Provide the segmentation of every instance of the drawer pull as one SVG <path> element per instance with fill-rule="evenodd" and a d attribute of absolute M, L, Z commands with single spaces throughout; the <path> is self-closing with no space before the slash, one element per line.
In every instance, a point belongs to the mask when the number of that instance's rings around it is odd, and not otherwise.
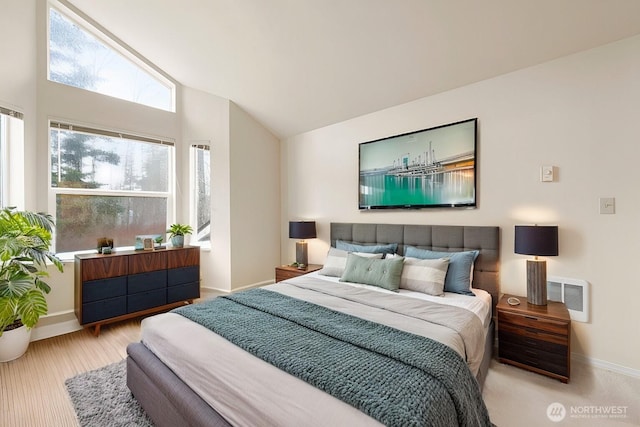
<path fill-rule="evenodd" d="M 539 318 L 528 316 L 525 315 L 524 317 L 527 319 L 537 321 L 538 319 Z"/>

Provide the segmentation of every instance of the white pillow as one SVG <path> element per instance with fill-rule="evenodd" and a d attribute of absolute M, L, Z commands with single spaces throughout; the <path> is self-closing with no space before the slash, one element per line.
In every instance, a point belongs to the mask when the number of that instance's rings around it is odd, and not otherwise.
<path fill-rule="evenodd" d="M 329 250 L 322 269 L 318 271 L 318 274 L 336 277 L 341 277 L 344 272 L 349 252 L 331 247 Z M 363 253 L 353 252 L 353 254 L 362 257 L 382 259 L 384 254 L 378 253 Z"/>
<path fill-rule="evenodd" d="M 435 296 L 444 296 L 444 291 L 445 279 L 449 263 L 449 258 L 431 259 L 422 259 L 405 257 L 404 267 L 402 273 L 400 281 L 400 288 L 419 292 Z"/>

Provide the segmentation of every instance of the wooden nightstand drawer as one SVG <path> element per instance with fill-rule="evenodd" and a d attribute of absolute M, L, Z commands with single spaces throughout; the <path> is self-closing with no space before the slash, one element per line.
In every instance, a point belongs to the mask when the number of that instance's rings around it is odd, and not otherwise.
<path fill-rule="evenodd" d="M 305 269 L 301 270 L 296 267 L 287 265 L 278 267 L 275 268 L 275 282 L 279 282 L 285 280 L 293 278 L 313 272 L 319 270 L 324 266 L 320 265 L 314 264 L 309 264 Z"/>
<path fill-rule="evenodd" d="M 499 338 L 500 342 L 519 346 L 524 348 L 542 351 L 549 353 L 564 355 L 566 358 L 567 348 L 567 343 L 561 344 L 546 340 L 537 339 L 520 335 L 520 334 L 510 332 L 502 327 L 499 329 Z"/>
<path fill-rule="evenodd" d="M 507 359 L 511 361 L 546 371 L 563 376 L 568 376 L 568 370 L 566 350 L 564 354 L 552 353 L 539 349 L 522 346 L 507 342 L 500 342 L 499 347 L 499 357 L 502 359 Z"/>
<path fill-rule="evenodd" d="M 568 321 L 560 321 L 534 316 L 514 313 L 500 312 L 499 315 L 499 321 L 529 329 L 549 332 L 553 334 L 566 335 L 568 330 Z"/>
<path fill-rule="evenodd" d="M 278 282 L 296 277 L 300 276 L 302 274 L 292 271 L 290 271 L 278 269 L 276 272 L 276 282 Z"/>
<path fill-rule="evenodd" d="M 566 346 L 568 342 L 568 337 L 566 332 L 563 334 L 554 334 L 541 329 L 529 328 L 510 323 L 505 322 L 501 314 L 498 321 L 500 326 L 500 331 L 508 332 L 516 336 L 537 340 L 543 340 Z"/>

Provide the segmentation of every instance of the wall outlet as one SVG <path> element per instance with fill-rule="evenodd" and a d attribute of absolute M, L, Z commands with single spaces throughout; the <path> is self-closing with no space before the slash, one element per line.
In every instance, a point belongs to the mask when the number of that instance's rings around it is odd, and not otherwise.
<path fill-rule="evenodd" d="M 599 213 L 602 214 L 614 214 L 615 212 L 615 198 L 611 197 L 601 197 L 599 200 Z"/>

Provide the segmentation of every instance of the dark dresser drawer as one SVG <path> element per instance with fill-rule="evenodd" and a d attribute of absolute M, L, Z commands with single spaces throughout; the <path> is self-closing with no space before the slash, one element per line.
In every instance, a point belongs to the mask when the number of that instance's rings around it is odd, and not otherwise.
<path fill-rule="evenodd" d="M 132 313 L 167 304 L 167 295 L 166 288 L 162 289 L 138 293 L 127 296 L 127 312 Z"/>
<path fill-rule="evenodd" d="M 199 266 L 189 266 L 191 267 L 176 268 L 168 270 L 168 286 L 173 286 L 177 285 L 190 283 L 195 282 L 200 280 L 199 273 Z"/>
<path fill-rule="evenodd" d="M 97 301 L 83 304 L 82 309 L 82 324 L 90 323 L 126 314 L 127 310 L 127 296 L 121 296 L 114 298 L 104 299 Z"/>
<path fill-rule="evenodd" d="M 124 276 L 117 277 L 99 280 L 93 280 L 82 283 L 82 302 L 86 303 L 119 296 L 125 295 L 127 291 L 127 277 Z"/>
<path fill-rule="evenodd" d="M 171 286 L 167 288 L 167 303 L 171 303 L 180 301 L 196 299 L 200 297 L 200 282 L 199 281 L 175 286 Z"/>
<path fill-rule="evenodd" d="M 133 294 L 135 293 L 165 288 L 167 284 L 167 270 L 160 270 L 146 273 L 135 274 L 128 276 L 128 294 Z"/>

